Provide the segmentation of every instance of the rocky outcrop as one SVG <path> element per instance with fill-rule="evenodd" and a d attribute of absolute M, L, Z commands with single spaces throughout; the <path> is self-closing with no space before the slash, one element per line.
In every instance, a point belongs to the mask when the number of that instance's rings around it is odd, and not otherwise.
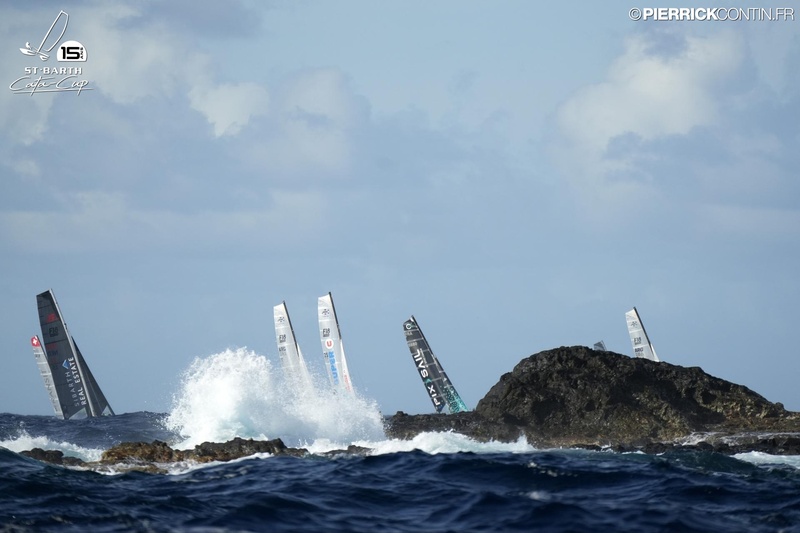
<path fill-rule="evenodd" d="M 800 455 L 800 413 L 789 412 L 779 403 L 772 403 L 746 387 L 711 376 L 698 367 L 685 367 L 581 347 L 562 347 L 526 357 L 510 372 L 503 375 L 471 412 L 448 415 L 438 414 L 410 415 L 400 412 L 386 419 L 386 435 L 391 438 L 410 439 L 422 432 L 453 431 L 481 441 L 515 441 L 521 437 L 538 447 L 560 447 L 609 448 L 620 451 L 642 450 L 649 453 L 693 449 L 730 454 L 754 451 L 776 454 Z M 162 471 L 159 465 L 185 461 L 200 462 L 227 461 L 260 453 L 301 457 L 309 454 L 304 448 L 288 448 L 280 439 L 265 441 L 236 438 L 225 443 L 204 443 L 191 450 L 175 450 L 163 442 L 119 444 L 106 451 L 98 463 L 83 463 L 60 452 L 36 449 L 22 453 L 36 459 L 57 464 L 78 464 L 91 468 L 125 468 L 156 472 Z M 321 455 L 366 455 L 369 449 L 351 445 L 347 450 L 335 450 Z"/>
<path fill-rule="evenodd" d="M 509 441 L 524 435 L 532 444 L 544 446 L 643 446 L 647 443 L 672 441 L 699 432 L 729 434 L 753 431 L 788 432 L 800 431 L 800 415 L 785 410 L 781 404 L 770 402 L 748 388 L 711 376 L 698 367 L 685 367 L 581 347 L 561 347 L 524 358 L 511 372 L 503 375 L 478 404 L 474 412 L 455 415 L 394 415 L 387 423 L 387 433 L 392 437 L 409 438 L 420 431 L 449 430 L 467 434 L 475 439 Z"/>

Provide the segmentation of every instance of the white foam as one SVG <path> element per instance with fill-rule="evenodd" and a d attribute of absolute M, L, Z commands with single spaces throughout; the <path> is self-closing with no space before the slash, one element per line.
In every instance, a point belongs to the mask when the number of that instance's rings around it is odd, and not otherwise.
<path fill-rule="evenodd" d="M 515 442 L 508 443 L 494 441 L 480 442 L 458 433 L 450 432 L 422 432 L 410 440 L 392 439 L 374 442 L 360 442 L 355 444 L 372 449 L 374 455 L 420 450 L 430 454 L 467 452 L 482 453 L 529 453 L 537 450 L 522 437 Z"/>
<path fill-rule="evenodd" d="M 24 430 L 20 430 L 18 434 L 15 438 L 0 441 L 0 446 L 17 453 L 38 448 L 45 450 L 59 450 L 63 452 L 65 456 L 76 457 L 84 461 L 96 461 L 100 459 L 104 450 L 102 449 L 85 448 L 68 442 L 60 441 L 54 441 L 44 436 L 34 437 L 30 435 Z"/>
<path fill-rule="evenodd" d="M 182 434 L 186 439 L 175 446 L 181 449 L 190 448 L 203 442 L 225 442 L 235 437 L 261 439 L 281 438 L 287 446 L 299 447 L 311 446 L 319 439 L 326 439 L 332 446 L 336 443 L 350 443 L 356 440 L 384 438 L 383 420 L 376 403 L 358 395 L 336 394 L 327 383 L 312 384 L 303 390 L 298 390 L 298 384 L 287 382 L 280 371 L 276 372 L 267 358 L 245 348 L 236 348 L 203 358 L 196 358 L 184 374 L 181 386 L 174 399 L 174 405 L 166 421 L 167 427 Z"/>
<path fill-rule="evenodd" d="M 800 456 L 794 455 L 773 455 L 761 452 L 753 452 L 736 454 L 732 457 L 758 465 L 786 465 L 800 469 Z"/>

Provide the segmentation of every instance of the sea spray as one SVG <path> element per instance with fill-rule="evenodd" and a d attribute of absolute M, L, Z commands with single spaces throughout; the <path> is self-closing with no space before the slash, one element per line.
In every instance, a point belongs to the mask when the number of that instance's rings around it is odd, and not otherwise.
<path fill-rule="evenodd" d="M 375 402 L 356 395 L 336 393 L 323 384 L 311 384 L 302 388 L 293 380 L 285 380 L 280 370 L 276 371 L 267 358 L 245 348 L 236 348 L 203 358 L 196 358 L 184 373 L 179 391 L 175 395 L 172 409 L 166 420 L 166 427 L 183 435 L 185 440 L 176 446 L 187 449 L 203 442 L 224 442 L 235 437 L 261 439 L 281 438 L 288 446 L 307 446 L 321 439 L 333 447 L 344 446 L 358 440 L 379 440 L 384 438 L 382 417 Z"/>

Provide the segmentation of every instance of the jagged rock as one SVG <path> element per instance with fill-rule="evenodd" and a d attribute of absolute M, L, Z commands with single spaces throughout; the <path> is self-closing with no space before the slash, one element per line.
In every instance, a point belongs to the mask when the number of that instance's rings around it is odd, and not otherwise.
<path fill-rule="evenodd" d="M 505 374 L 477 405 L 476 412 L 482 418 L 518 427 L 533 442 L 569 443 L 578 441 L 602 444 L 620 442 L 632 443 L 674 439 L 694 433 L 722 427 L 743 429 L 779 425 L 791 419 L 797 424 L 797 416 L 785 410 L 782 405 L 773 403 L 745 387 L 711 376 L 698 367 L 685 367 L 607 352 L 598 352 L 585 347 L 562 347 L 525 358 L 509 373 Z"/>
<path fill-rule="evenodd" d="M 268 453 L 274 455 L 284 455 L 301 456 L 309 454 L 306 449 L 287 448 L 281 439 L 277 439 L 265 441 L 258 441 L 251 439 L 242 439 L 237 437 L 232 440 L 224 443 L 217 443 L 205 442 L 196 446 L 194 450 L 185 453 L 187 458 L 198 462 L 227 461 L 260 453 Z"/>
<path fill-rule="evenodd" d="M 610 446 L 633 450 L 697 433 L 713 431 L 728 435 L 748 431 L 800 431 L 800 414 L 786 411 L 782 404 L 770 402 L 746 387 L 711 376 L 698 367 L 685 367 L 607 352 L 602 352 L 579 346 L 553 349 L 525 358 L 501 378 L 479 402 L 474 412 L 454 415 L 406 415 L 400 412 L 387 420 L 387 435 L 397 438 L 410 438 L 422 431 L 456 431 L 480 440 L 514 441 L 522 434 L 533 444 L 543 446 Z M 782 442 L 758 444 L 771 450 L 794 449 L 793 441 Z"/>
<path fill-rule="evenodd" d="M 127 442 L 116 445 L 109 449 L 103 452 L 100 462 L 108 464 L 125 463 L 167 463 L 181 461 L 185 460 L 185 452 L 174 450 L 164 442 L 156 440 L 151 443 L 137 442 Z"/>

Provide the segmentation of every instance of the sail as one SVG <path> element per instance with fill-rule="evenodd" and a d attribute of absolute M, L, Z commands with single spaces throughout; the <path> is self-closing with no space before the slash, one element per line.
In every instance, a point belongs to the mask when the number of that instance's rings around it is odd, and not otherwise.
<path fill-rule="evenodd" d="M 64 416 L 53 376 L 53 372 L 48 361 L 40 340 L 38 336 L 31 337 L 31 343 L 38 368 L 56 415 L 64 419 Z"/>
<path fill-rule="evenodd" d="M 58 400 L 60 409 L 54 409 L 65 419 L 89 417 L 114 414 L 82 355 L 78 350 L 67 328 L 52 290 L 49 290 L 37 295 L 37 301 L 44 351 L 50 371 L 50 375 Z M 36 356 L 36 346 L 34 352 Z M 40 374 L 42 369 L 40 364 Z"/>
<path fill-rule="evenodd" d="M 354 392 L 348 369 L 338 320 L 330 291 L 327 295 L 318 298 L 318 317 L 323 356 L 330 381 L 334 388 L 343 388 L 350 392 Z"/>
<path fill-rule="evenodd" d="M 469 410 L 450 381 L 440 363 L 432 351 L 424 335 L 418 325 L 413 315 L 404 324 L 404 331 L 409 349 L 413 360 L 433 405 L 437 412 L 441 412 L 446 406 L 451 414 Z"/>
<path fill-rule="evenodd" d="M 593 349 L 597 351 L 607 351 L 604 341 L 600 340 L 594 344 Z"/>
<path fill-rule="evenodd" d="M 279 358 L 285 375 L 291 379 L 299 378 L 306 383 L 310 384 L 310 376 L 300 349 L 296 341 L 291 322 L 285 302 L 274 306 L 274 321 Z"/>
<path fill-rule="evenodd" d="M 629 333 L 634 351 L 635 357 L 643 357 L 655 361 L 660 361 L 651 342 L 648 337 L 638 313 L 636 306 L 625 314 Z"/>

